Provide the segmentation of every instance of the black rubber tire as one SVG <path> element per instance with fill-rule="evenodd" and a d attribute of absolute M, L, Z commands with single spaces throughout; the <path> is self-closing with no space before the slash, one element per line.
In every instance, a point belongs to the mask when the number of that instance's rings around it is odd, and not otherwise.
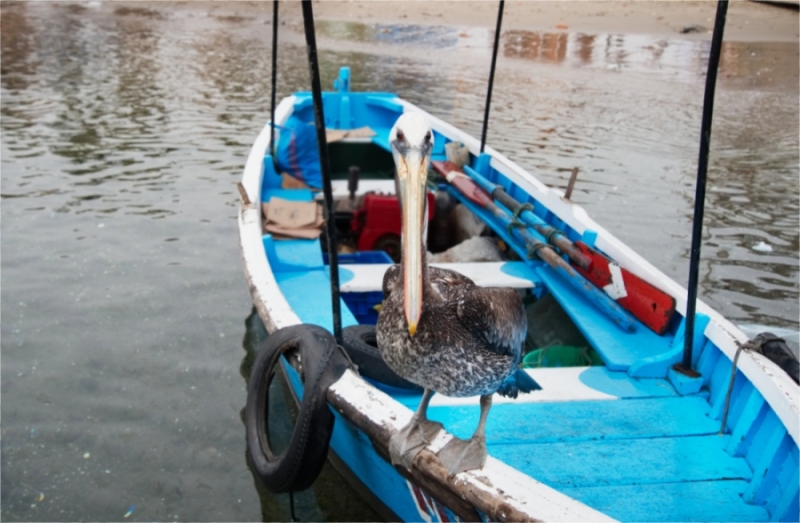
<path fill-rule="evenodd" d="M 375 381 L 397 388 L 414 390 L 422 388 L 396 374 L 384 361 L 377 346 L 375 325 L 356 325 L 343 328 L 343 346 L 352 361 L 358 368 L 360 374 Z"/>
<path fill-rule="evenodd" d="M 797 357 L 791 350 L 784 340 L 769 332 L 759 333 L 754 340 L 761 346 L 759 351 L 776 364 L 793 379 L 796 383 L 800 384 L 800 364 Z"/>
<path fill-rule="evenodd" d="M 326 329 L 313 325 L 297 325 L 282 329 L 269 336 L 261 345 L 252 368 L 248 389 L 246 416 L 247 452 L 254 473 L 272 493 L 300 491 L 310 487 L 318 475 L 326 459 L 335 418 L 328 405 L 326 396 L 328 387 L 340 377 L 349 364 L 337 346 L 334 338 Z M 303 397 L 290 443 L 282 453 L 276 455 L 272 451 L 268 437 L 269 405 L 268 393 L 273 371 L 279 363 L 281 353 L 299 349 L 302 365 L 301 375 L 304 385 Z"/>

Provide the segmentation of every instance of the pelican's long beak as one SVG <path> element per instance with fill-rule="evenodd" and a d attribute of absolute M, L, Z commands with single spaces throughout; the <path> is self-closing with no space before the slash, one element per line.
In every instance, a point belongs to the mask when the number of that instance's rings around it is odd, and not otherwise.
<path fill-rule="evenodd" d="M 422 311 L 423 275 L 422 258 L 426 205 L 426 186 L 428 163 L 428 157 L 415 149 L 409 149 L 403 154 L 396 154 L 395 158 L 403 216 L 402 229 L 402 259 L 404 270 L 404 310 L 410 336 L 414 336 Z"/>

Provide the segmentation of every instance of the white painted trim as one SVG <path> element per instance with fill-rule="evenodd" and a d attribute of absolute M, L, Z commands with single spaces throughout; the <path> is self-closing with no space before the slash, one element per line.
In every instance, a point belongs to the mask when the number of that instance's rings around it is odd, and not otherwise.
<path fill-rule="evenodd" d="M 460 273 L 472 279 L 476 285 L 483 287 L 508 287 L 522 289 L 531 288 L 535 286 L 533 281 L 515 276 L 502 272 L 501 268 L 506 262 L 475 262 L 473 263 L 432 263 L 431 266 L 452 270 Z M 384 274 L 391 264 L 341 264 L 341 268 L 351 271 L 354 275 L 353 279 L 342 284 L 340 288 L 342 292 L 373 292 L 382 290 L 382 285 Z"/>
<path fill-rule="evenodd" d="M 271 129 L 269 122 L 267 122 L 258 135 L 251 149 L 246 162 L 242 179 L 242 183 L 246 191 L 251 202 L 260 202 L 260 192 L 263 173 L 263 160 L 268 148 L 269 144 Z M 292 95 L 282 100 L 275 111 L 275 120 L 278 125 L 283 124 L 293 112 L 293 106 L 296 98 Z"/>
<path fill-rule="evenodd" d="M 762 395 L 784 425 L 796 444 L 800 445 L 800 388 L 778 365 L 760 354 L 742 351 L 737 362 L 738 368 Z M 738 348 L 737 342 L 742 343 L 748 340 L 747 336 L 731 323 L 709 308 L 709 312 L 701 311 L 713 317 L 705 331 L 705 335 L 732 361 Z M 713 311 L 713 316 L 708 313 Z"/>
<path fill-rule="evenodd" d="M 301 323 L 283 295 L 275 279 L 263 247 L 260 199 L 263 170 L 263 159 L 268 148 L 271 129 L 269 123 L 261 130 L 248 156 L 243 174 L 242 183 L 251 202 L 249 206 L 240 205 L 238 217 L 240 242 L 240 250 L 246 276 L 254 303 L 267 328 L 271 332 L 283 327 Z M 275 112 L 275 123 L 283 123 L 291 115 L 295 99 L 291 96 L 281 101 Z"/>
<path fill-rule="evenodd" d="M 356 196 L 362 196 L 370 192 L 382 194 L 395 195 L 395 184 L 393 180 L 360 180 L 356 192 Z M 344 198 L 349 196 L 348 184 L 348 180 L 332 180 L 332 191 L 334 199 L 339 198 Z M 324 196 L 321 192 L 315 195 L 315 200 L 324 200 Z"/>
<path fill-rule="evenodd" d="M 492 400 L 493 404 L 512 403 L 520 404 L 604 400 L 618 400 L 619 397 L 601 392 L 586 385 L 580 380 L 580 374 L 592 367 L 563 367 L 561 368 L 547 368 L 525 369 L 528 374 L 541 386 L 542 390 L 520 394 L 516 399 L 494 394 Z M 443 395 L 437 393 L 431 398 L 430 406 L 448 406 L 479 405 L 480 396 L 464 397 L 451 397 Z"/>
<path fill-rule="evenodd" d="M 372 137 L 347 137 L 334 141 L 336 142 L 328 142 L 331 143 L 354 143 L 365 144 L 372 143 Z"/>
<path fill-rule="evenodd" d="M 606 522 L 615 520 L 509 466 L 502 462 L 489 456 L 483 468 L 479 470 L 459 473 L 455 480 L 478 488 L 502 500 L 521 512 L 529 515 L 529 520 L 534 521 Z M 351 370 L 347 370 L 341 378 L 330 387 L 330 391 L 342 398 L 346 398 L 349 403 L 376 425 L 398 430 L 405 426 L 412 416 L 412 411 L 402 405 L 383 392 L 370 385 Z M 434 452 L 449 439 L 447 434 L 440 434 L 427 448 Z"/>

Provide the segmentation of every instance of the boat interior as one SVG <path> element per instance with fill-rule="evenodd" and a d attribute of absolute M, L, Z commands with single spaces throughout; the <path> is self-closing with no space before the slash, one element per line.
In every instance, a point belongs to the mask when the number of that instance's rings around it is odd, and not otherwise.
<path fill-rule="evenodd" d="M 488 453 L 534 478 L 616 519 L 628 521 L 785 521 L 797 517 L 799 449 L 775 412 L 741 371 L 732 371 L 732 362 L 705 334 L 710 318 L 699 314 L 695 326 L 693 364 L 700 376 L 691 388 L 669 370 L 682 354 L 686 320 L 676 311 L 662 335 L 637 321 L 635 332 L 625 331 L 542 261 L 529 259 L 526 247 L 493 217 L 446 184 L 431 182 L 433 210 L 428 239 L 433 255 L 451 250 L 462 233 L 450 226 L 452 209 L 460 204 L 487 225 L 479 235 L 497 244 L 500 258 L 487 261 L 447 261 L 445 266 L 463 273 L 480 285 L 515 287 L 524 297 L 530 322 L 526 347 L 528 371 L 544 389 L 512 400 L 497 397 L 486 427 Z M 370 138 L 348 138 L 329 144 L 338 238 L 349 249 L 338 254 L 343 326 L 376 323 L 383 275 L 398 253 L 399 237 L 376 238 L 367 249 L 360 248 L 354 218 L 370 195 L 394 196 L 393 163 L 388 141 L 389 129 L 403 109 L 392 94 L 324 93 L 327 127 L 346 130 L 367 126 L 376 134 Z M 332 326 L 326 239 L 276 239 L 265 233 L 263 241 L 269 264 L 286 300 L 304 323 Z M 488 155 L 470 154 L 467 165 L 523 203 L 530 203 L 535 215 L 571 239 L 594 245 L 595 232 L 575 231 L 492 166 Z M 469 438 L 478 422 L 478 398 L 448 398 L 435 395 L 427 415 L 458 437 Z M 298 202 L 322 198 L 318 190 L 283 188 L 271 156 L 264 157 L 261 202 L 277 197 Z M 422 392 L 372 383 L 414 411 Z M 309 93 L 297 93 L 291 117 L 313 123 L 312 101 Z M 447 160 L 446 144 L 453 141 L 435 128 L 434 160 Z M 358 189 L 347 188 L 354 165 L 359 171 Z M 727 422 L 721 426 L 728 400 Z"/>

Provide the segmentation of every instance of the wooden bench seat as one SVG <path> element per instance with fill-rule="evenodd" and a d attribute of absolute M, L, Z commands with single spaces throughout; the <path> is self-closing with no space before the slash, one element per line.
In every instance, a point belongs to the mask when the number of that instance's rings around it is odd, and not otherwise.
<path fill-rule="evenodd" d="M 472 279 L 478 286 L 489 287 L 508 287 L 520 289 L 532 288 L 536 285 L 533 271 L 528 271 L 527 265 L 523 262 L 478 262 L 476 263 L 435 263 L 431 265 L 456 271 Z M 384 274 L 391 264 L 342 264 L 340 268 L 340 284 L 341 292 L 373 292 L 381 290 Z M 531 278 L 526 277 L 529 272 Z"/>

